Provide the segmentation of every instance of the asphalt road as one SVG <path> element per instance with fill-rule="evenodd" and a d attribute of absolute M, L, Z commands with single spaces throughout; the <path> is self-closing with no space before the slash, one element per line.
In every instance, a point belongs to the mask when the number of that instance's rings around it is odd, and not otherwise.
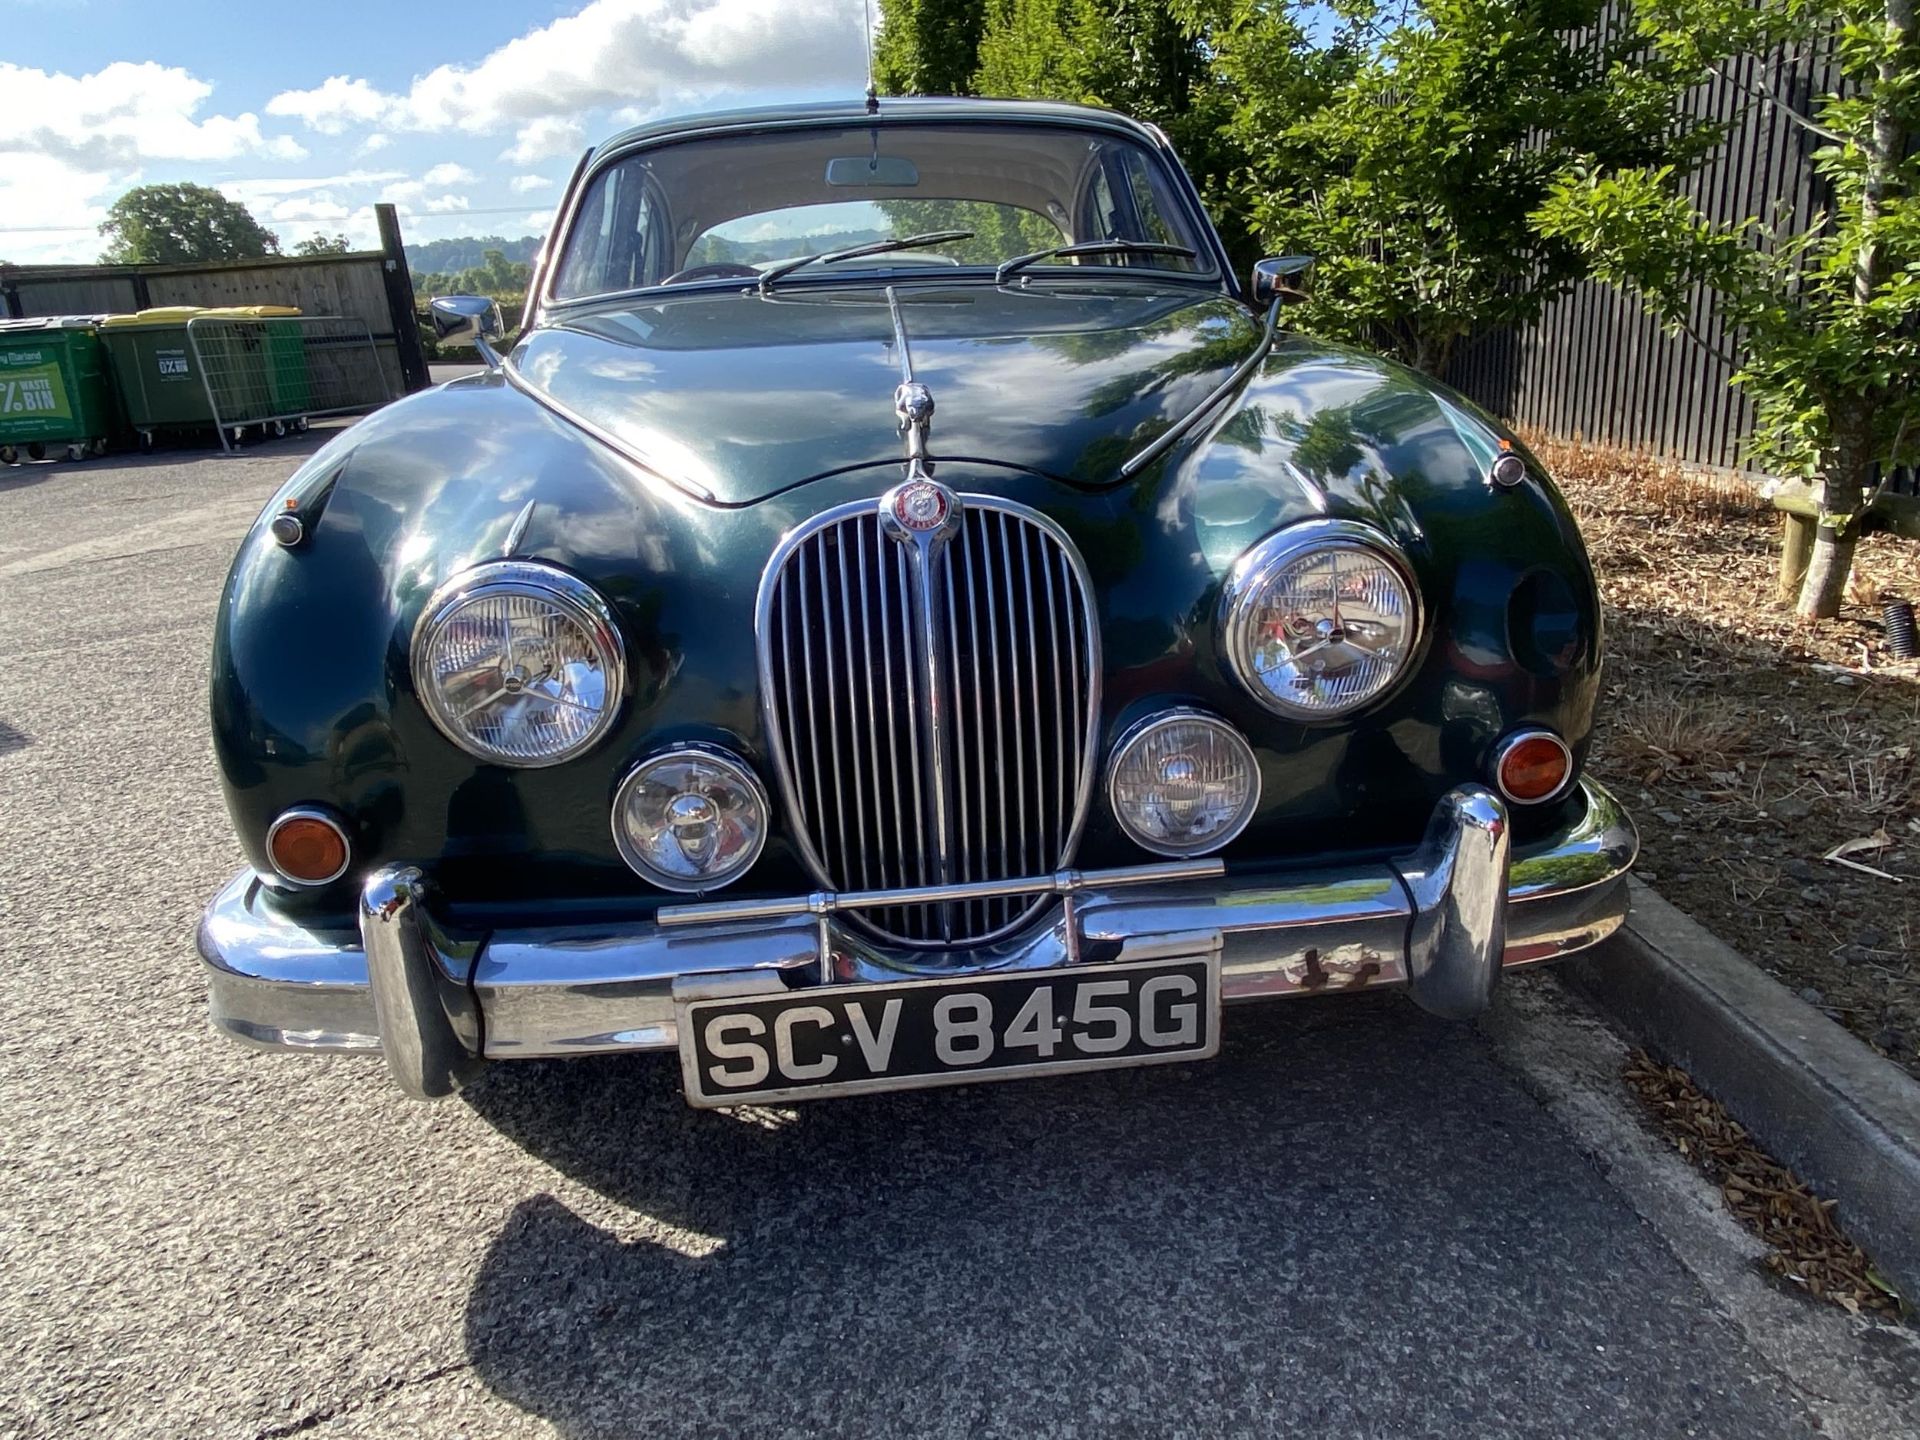
<path fill-rule="evenodd" d="M 429 1107 L 403 1101 L 375 1062 L 256 1055 L 210 1033 L 191 935 L 201 903 L 237 867 L 205 733 L 205 664 L 211 621 L 233 544 L 313 439 L 264 445 L 235 460 L 197 455 L 0 471 L 0 1405 L 0 1435 L 849 1435 L 1784 1436 L 1914 1433 L 1914 1349 L 1902 1333 L 1861 1325 L 1770 1288 L 1704 1188 L 1634 1124 L 1609 1076 L 1620 1048 L 1543 978 L 1509 985 L 1491 1023 L 1447 1026 L 1391 996 L 1234 1012 L 1216 1063 L 723 1115 L 684 1109 L 667 1063 L 594 1061 L 500 1067 L 468 1098 Z"/>

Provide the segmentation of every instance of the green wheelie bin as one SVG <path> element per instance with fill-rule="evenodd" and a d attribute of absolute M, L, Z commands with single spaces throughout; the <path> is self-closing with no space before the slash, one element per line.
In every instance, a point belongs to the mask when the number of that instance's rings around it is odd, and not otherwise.
<path fill-rule="evenodd" d="M 203 312 L 202 321 L 227 320 L 228 325 L 203 324 L 198 331 L 202 353 L 215 377 L 223 421 L 230 414 L 244 421 L 272 421 L 282 430 L 288 421 L 302 421 L 313 405 L 305 338 L 298 307 L 263 305 L 218 308 Z M 216 365 L 215 351 L 224 359 Z"/>
<path fill-rule="evenodd" d="M 260 305 L 237 308 L 234 313 L 258 319 L 263 327 L 265 349 L 264 362 L 271 405 L 276 416 L 288 419 L 301 418 L 313 407 L 312 386 L 307 355 L 306 336 L 300 320 L 301 311 L 294 307 Z"/>
<path fill-rule="evenodd" d="M 99 317 L 55 317 L 0 322 L 0 463 L 14 464 L 23 456 L 37 460 L 62 449 L 70 460 L 104 452 L 111 426 L 112 402 L 101 343 L 95 329 Z"/>
<path fill-rule="evenodd" d="M 150 447 L 157 431 L 212 427 L 215 422 L 207 388 L 194 359 L 187 333 L 187 322 L 203 311 L 201 307 L 178 306 L 105 317 L 98 327 L 128 424 L 137 432 L 143 448 Z"/>

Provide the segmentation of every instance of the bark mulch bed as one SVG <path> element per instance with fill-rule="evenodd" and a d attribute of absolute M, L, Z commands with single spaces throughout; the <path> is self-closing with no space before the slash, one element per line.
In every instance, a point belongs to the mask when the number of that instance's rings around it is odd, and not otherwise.
<path fill-rule="evenodd" d="M 1657 1062 L 1640 1050 L 1629 1056 L 1622 1076 L 1657 1127 L 1688 1160 L 1719 1185 L 1723 1199 L 1735 1216 L 1770 1247 L 1764 1264 L 1772 1273 L 1817 1298 L 1828 1300 L 1857 1315 L 1864 1311 L 1897 1317 L 1902 1302 L 1859 1247 L 1837 1227 L 1831 1215 L 1835 1202 L 1815 1197 L 1800 1179 L 1757 1146 L 1747 1132 L 1719 1104 L 1702 1093 L 1684 1070 Z"/>
<path fill-rule="evenodd" d="M 1878 534 L 1861 542 L 1848 604 L 1833 622 L 1803 623 L 1774 600 L 1780 518 L 1745 480 L 1697 475 L 1645 457 L 1537 439 L 1532 444 L 1577 513 L 1599 578 L 1607 624 L 1604 690 L 1590 769 L 1628 805 L 1644 839 L 1639 873 L 1715 933 L 1878 1050 L 1920 1077 L 1920 664 L 1890 658 L 1879 604 L 1889 593 L 1920 601 L 1920 543 Z"/>

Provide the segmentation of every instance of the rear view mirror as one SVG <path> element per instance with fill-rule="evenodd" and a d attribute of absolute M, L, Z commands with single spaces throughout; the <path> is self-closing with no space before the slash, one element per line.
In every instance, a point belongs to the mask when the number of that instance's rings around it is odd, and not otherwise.
<path fill-rule="evenodd" d="M 471 343 L 478 338 L 492 339 L 500 336 L 504 329 L 502 316 L 497 302 L 488 297 L 472 295 L 434 296 L 428 305 L 437 340 L 450 343 Z"/>
<path fill-rule="evenodd" d="M 500 358 L 490 342 L 504 334 L 503 318 L 497 303 L 489 297 L 473 295 L 433 296 L 429 303 L 429 315 L 437 341 L 444 344 L 472 344 L 490 367 L 499 368 Z"/>
<path fill-rule="evenodd" d="M 919 185 L 918 167 L 908 158 L 875 154 L 870 156 L 835 157 L 828 161 L 825 178 L 828 185 L 839 187 L 913 187 Z"/>
<path fill-rule="evenodd" d="M 1266 306 L 1277 297 L 1284 303 L 1297 302 L 1306 298 L 1306 277 L 1316 258 L 1307 254 L 1263 258 L 1255 262 L 1252 273 L 1251 298 L 1256 305 Z"/>

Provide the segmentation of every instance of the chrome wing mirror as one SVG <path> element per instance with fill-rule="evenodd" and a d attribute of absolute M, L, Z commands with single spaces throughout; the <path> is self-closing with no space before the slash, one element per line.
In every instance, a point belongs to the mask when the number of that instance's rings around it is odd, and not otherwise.
<path fill-rule="evenodd" d="M 1277 299 L 1283 304 L 1297 303 L 1307 297 L 1306 278 L 1316 258 L 1312 255 L 1288 255 L 1259 259 L 1253 266 L 1250 290 L 1252 302 L 1257 306 L 1267 306 Z"/>
<path fill-rule="evenodd" d="M 429 303 L 429 312 L 436 339 L 441 343 L 472 344 L 491 368 L 499 369 L 503 360 L 490 342 L 504 334 L 503 317 L 497 302 L 488 297 L 476 295 L 433 296 Z"/>

